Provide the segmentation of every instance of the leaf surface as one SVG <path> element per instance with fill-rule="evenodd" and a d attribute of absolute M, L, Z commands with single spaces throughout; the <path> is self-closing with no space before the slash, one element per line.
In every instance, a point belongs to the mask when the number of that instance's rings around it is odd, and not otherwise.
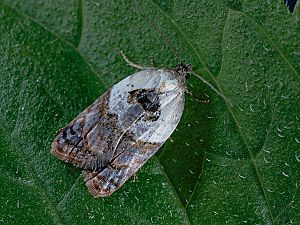
<path fill-rule="evenodd" d="M 299 209 L 300 124 L 299 120 L 300 100 L 300 67 L 299 54 L 300 50 L 299 7 L 291 14 L 283 3 L 278 1 L 235 1 L 227 0 L 210 2 L 204 1 L 145 1 L 140 8 L 132 1 L 53 1 L 49 4 L 44 1 L 5 0 L 0 2 L 0 94 L 1 98 L 0 131 L 0 167 L 1 191 L 0 221 L 6 224 L 33 224 L 225 224 L 300 224 Z M 225 101 L 193 76 L 187 86 L 197 98 L 209 100 L 208 104 L 201 104 L 188 94 L 184 115 L 177 130 L 154 158 L 150 160 L 138 173 L 138 181 L 128 181 L 119 191 L 107 198 L 95 199 L 87 192 L 80 170 L 62 162 L 50 155 L 50 146 L 57 130 L 65 125 L 115 83 L 133 73 L 135 69 L 128 67 L 118 53 L 122 49 L 132 61 L 147 65 L 153 60 L 156 67 L 172 67 L 179 62 L 157 31 L 148 22 L 143 12 L 158 25 L 186 61 L 193 64 L 195 70 L 208 80 L 228 98 L 230 103 Z"/>

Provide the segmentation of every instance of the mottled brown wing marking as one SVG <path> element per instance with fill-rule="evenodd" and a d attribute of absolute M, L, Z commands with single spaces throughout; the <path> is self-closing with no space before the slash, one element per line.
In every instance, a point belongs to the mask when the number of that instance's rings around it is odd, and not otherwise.
<path fill-rule="evenodd" d="M 116 143 L 117 131 L 113 128 L 116 126 L 118 118 L 114 115 L 108 113 L 108 102 L 110 94 L 110 90 L 98 99 L 90 106 L 74 119 L 71 123 L 61 130 L 59 134 L 55 139 L 52 145 L 51 153 L 55 156 L 62 160 L 83 168 L 93 170 L 97 168 L 106 166 L 109 163 L 112 156 L 112 147 L 115 141 Z"/>
<path fill-rule="evenodd" d="M 153 156 L 163 143 L 147 143 L 135 140 L 134 138 L 128 136 L 124 136 L 119 145 L 117 149 L 118 154 L 115 154 L 113 161 L 109 164 L 112 165 L 97 171 L 92 171 L 84 170 L 84 179 L 89 191 L 96 197 L 104 197 L 109 195 L 116 190 L 121 186 L 145 164 L 147 160 Z"/>
<path fill-rule="evenodd" d="M 116 190 L 126 182 L 131 176 L 135 174 L 140 167 L 144 165 L 147 160 L 152 157 L 162 144 L 163 143 L 148 143 L 136 140 L 136 137 L 128 130 L 119 136 L 119 142 L 114 144 L 115 151 L 107 167 L 98 169 L 93 171 L 87 170 L 84 171 L 84 179 L 89 190 L 95 197 L 107 196 Z M 157 93 L 153 90 L 138 89 L 130 93 L 128 101 L 131 105 L 124 112 L 120 120 L 123 121 L 123 126 L 129 127 L 138 120 L 153 119 L 155 117 L 159 116 L 159 104 L 159 93 Z"/>

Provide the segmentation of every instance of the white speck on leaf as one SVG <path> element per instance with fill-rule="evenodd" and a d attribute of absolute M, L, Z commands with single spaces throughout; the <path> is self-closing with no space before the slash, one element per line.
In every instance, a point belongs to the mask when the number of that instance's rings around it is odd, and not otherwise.
<path fill-rule="evenodd" d="M 265 162 L 268 163 L 269 163 L 269 161 L 265 159 L 267 158 L 263 157 Z"/>
<path fill-rule="evenodd" d="M 281 173 L 286 177 L 289 177 L 289 175 L 284 172 Z"/>
<path fill-rule="evenodd" d="M 252 105 L 251 103 L 249 107 L 251 112 L 254 112 Z"/>
<path fill-rule="evenodd" d="M 262 149 L 263 151 L 267 153 L 269 153 L 271 152 L 263 148 Z"/>
<path fill-rule="evenodd" d="M 245 177 L 240 174 L 239 173 L 239 177 L 242 177 L 240 178 L 245 179 Z"/>

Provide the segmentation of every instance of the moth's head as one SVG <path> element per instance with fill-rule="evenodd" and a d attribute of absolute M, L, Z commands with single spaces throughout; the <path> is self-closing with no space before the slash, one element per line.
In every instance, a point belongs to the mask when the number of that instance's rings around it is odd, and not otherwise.
<path fill-rule="evenodd" d="M 181 63 L 177 65 L 176 64 L 175 72 L 179 74 L 181 76 L 185 78 L 186 81 L 189 78 L 190 74 L 190 73 L 192 70 L 192 64 L 187 64 Z"/>

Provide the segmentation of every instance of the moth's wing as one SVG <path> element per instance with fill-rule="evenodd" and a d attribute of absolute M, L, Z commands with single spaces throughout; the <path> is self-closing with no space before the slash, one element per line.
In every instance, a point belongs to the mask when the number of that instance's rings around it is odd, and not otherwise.
<path fill-rule="evenodd" d="M 52 144 L 52 154 L 65 161 L 84 168 L 84 178 L 90 192 L 96 197 L 109 195 L 117 189 L 143 165 L 156 152 L 172 133 L 176 127 L 180 119 L 184 105 L 184 90 L 180 87 L 172 72 L 161 70 L 145 70 L 132 75 L 113 86 L 111 90 L 107 92 L 98 99 L 75 119 L 66 127 L 62 129 Z M 148 97 L 146 91 L 142 97 L 155 102 L 159 95 L 159 107 L 156 107 L 156 111 L 145 109 L 142 102 L 137 101 L 132 93 L 141 90 L 151 90 Z M 159 115 L 154 119 L 150 116 L 154 114 Z M 161 86 L 165 91 L 161 93 Z"/>
<path fill-rule="evenodd" d="M 58 158 L 64 161 L 75 165 L 84 169 L 95 170 L 107 166 L 110 162 L 116 152 L 116 146 L 123 132 L 130 126 L 130 122 L 142 112 L 140 107 L 133 108 L 131 105 L 127 104 L 127 96 L 129 91 L 143 87 L 145 88 L 158 86 L 160 79 L 159 75 L 153 76 L 152 70 L 146 70 L 134 74 L 124 79 L 117 84 L 113 86 L 113 90 L 121 90 L 117 92 L 111 93 L 111 89 L 101 96 L 91 105 L 80 114 L 64 128 L 60 130 L 60 132 L 52 143 L 52 148 L 51 153 Z M 111 106 L 110 102 L 117 103 L 114 107 Z M 112 108 L 120 112 L 118 113 L 110 110 Z M 120 105 L 121 101 L 118 99 L 122 99 L 124 104 Z M 123 121 L 126 123 L 119 123 L 119 121 Z"/>
<path fill-rule="evenodd" d="M 160 117 L 155 121 L 148 121 L 141 119 L 134 123 L 125 135 L 121 139 L 116 151 L 113 159 L 109 166 L 99 171 L 92 171 L 84 170 L 84 178 L 89 191 L 96 197 L 103 197 L 111 194 L 121 186 L 145 164 L 148 159 L 151 158 L 173 132 L 180 120 L 184 106 L 184 94 L 180 93 L 173 98 L 163 98 L 161 106 Z"/>
<path fill-rule="evenodd" d="M 108 110 L 108 104 L 110 93 L 110 91 L 108 91 L 100 97 L 80 114 L 64 128 L 60 130 L 60 132 L 52 143 L 52 148 L 51 153 L 58 158 L 66 162 L 71 163 L 79 167 L 92 170 L 101 167 L 105 166 L 109 163 L 113 153 L 111 148 L 110 143 L 115 141 L 119 135 L 117 130 L 114 129 L 116 125 L 117 119 L 114 115 L 109 115 Z"/>
<path fill-rule="evenodd" d="M 157 150 L 161 147 L 162 143 L 154 143 L 154 144 L 136 141 L 133 140 L 129 137 L 125 137 L 121 142 L 120 147 L 121 148 L 127 149 L 119 155 L 113 161 L 110 165 L 102 170 L 98 171 L 94 171 L 84 170 L 84 179 L 88 188 L 89 192 L 95 197 L 104 197 L 109 195 L 115 191 L 120 187 L 133 175 L 137 172 L 139 168 L 143 166 L 145 162 L 155 154 Z"/>

